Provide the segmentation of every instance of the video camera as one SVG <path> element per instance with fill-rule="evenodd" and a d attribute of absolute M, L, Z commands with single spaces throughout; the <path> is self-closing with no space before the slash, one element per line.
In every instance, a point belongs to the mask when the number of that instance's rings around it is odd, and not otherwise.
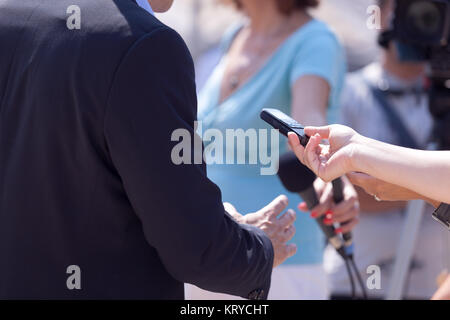
<path fill-rule="evenodd" d="M 435 122 L 434 137 L 441 149 L 450 149 L 450 0 L 396 0 L 394 16 L 392 23 L 392 29 L 385 32 L 382 36 L 389 42 L 393 41 L 396 45 L 399 58 L 404 61 L 421 61 L 428 62 L 430 67 L 430 78 L 431 82 L 429 94 L 430 100 L 430 111 L 434 118 Z"/>

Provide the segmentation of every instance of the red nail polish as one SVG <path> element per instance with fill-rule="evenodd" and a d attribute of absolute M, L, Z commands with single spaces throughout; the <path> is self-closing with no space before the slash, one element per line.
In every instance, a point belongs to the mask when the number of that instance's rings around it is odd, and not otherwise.
<path fill-rule="evenodd" d="M 318 217 L 317 216 L 317 212 L 313 211 L 311 213 L 311 217 L 314 218 Z"/>
<path fill-rule="evenodd" d="M 335 231 L 336 234 L 338 234 L 342 233 L 342 228 L 337 228 Z"/>
<path fill-rule="evenodd" d="M 333 221 L 330 219 L 324 219 L 324 223 L 327 225 L 329 225 L 333 224 Z"/>

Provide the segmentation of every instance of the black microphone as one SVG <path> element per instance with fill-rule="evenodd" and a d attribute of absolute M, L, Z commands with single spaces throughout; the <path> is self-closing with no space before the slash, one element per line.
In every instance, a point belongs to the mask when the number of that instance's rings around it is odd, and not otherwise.
<path fill-rule="evenodd" d="M 343 191 L 343 184 L 342 179 L 339 178 L 332 181 L 333 189 L 333 197 L 334 201 L 336 204 L 344 200 Z M 346 251 L 347 255 L 353 255 L 354 248 L 353 243 L 353 238 L 351 232 L 348 232 L 343 234 L 343 238 Z"/>
<path fill-rule="evenodd" d="M 310 170 L 299 162 L 294 153 L 289 152 L 284 154 L 280 158 L 278 176 L 285 188 L 289 191 L 295 193 L 299 193 L 307 205 L 310 210 L 319 204 L 319 201 L 315 190 L 313 184 L 317 176 Z M 336 233 L 334 226 L 330 226 L 325 224 L 322 217 L 316 218 L 316 220 L 321 229 L 330 243 L 342 257 L 346 258 L 346 253 L 343 241 Z"/>

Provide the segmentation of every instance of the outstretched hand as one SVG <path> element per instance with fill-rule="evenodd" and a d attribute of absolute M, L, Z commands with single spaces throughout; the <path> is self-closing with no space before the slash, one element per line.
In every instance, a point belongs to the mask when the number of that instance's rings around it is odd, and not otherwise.
<path fill-rule="evenodd" d="M 329 182 L 353 170 L 352 162 L 357 140 L 360 136 L 352 129 L 348 127 L 340 125 L 331 125 L 323 127 L 307 127 L 304 129 L 305 133 L 310 139 L 306 147 L 302 146 L 297 135 L 291 131 L 288 135 L 289 144 L 299 160 L 308 167 L 319 177 L 323 180 Z M 329 144 L 322 144 L 322 140 L 328 140 Z"/>
<path fill-rule="evenodd" d="M 224 203 L 224 206 L 227 212 L 231 215 L 239 222 L 257 227 L 264 231 L 270 239 L 272 243 L 274 251 L 274 268 L 296 253 L 297 249 L 296 245 L 292 243 L 288 243 L 293 237 L 295 233 L 294 223 L 296 219 L 296 213 L 291 209 L 286 210 L 288 203 L 288 198 L 284 195 L 280 195 L 265 207 L 254 213 L 250 213 L 243 216 L 239 214 L 233 206 L 229 203 Z"/>

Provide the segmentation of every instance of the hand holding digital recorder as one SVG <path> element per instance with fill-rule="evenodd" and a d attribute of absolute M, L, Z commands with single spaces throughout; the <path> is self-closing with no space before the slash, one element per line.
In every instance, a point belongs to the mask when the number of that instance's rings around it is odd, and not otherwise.
<path fill-rule="evenodd" d="M 300 194 L 310 210 L 320 203 L 313 185 L 316 176 L 306 167 L 293 169 L 291 161 L 285 161 L 280 158 L 280 169 L 279 176 L 283 185 L 291 192 L 301 193 Z M 352 286 L 352 296 L 355 297 L 355 288 L 354 281 L 351 270 L 352 267 L 359 283 L 364 297 L 367 298 L 363 283 L 353 259 L 353 245 L 352 236 L 350 232 L 343 234 L 342 238 L 337 235 L 333 225 L 326 225 L 322 218 L 317 218 L 316 221 L 329 242 L 342 257 L 344 259 Z M 289 132 L 293 132 L 298 135 L 300 143 L 305 147 L 309 141 L 309 137 L 304 132 L 304 126 L 284 113 L 279 110 L 270 108 L 266 108 L 261 111 L 260 118 L 266 122 L 274 128 L 279 130 L 280 133 L 287 137 Z M 340 178 L 333 181 L 333 196 L 335 203 L 340 203 L 343 199 L 342 181 Z M 292 183 L 292 173 L 287 171 L 291 171 L 298 174 L 300 179 L 305 180 L 300 183 Z M 284 161 L 286 168 L 281 168 L 281 161 Z"/>

